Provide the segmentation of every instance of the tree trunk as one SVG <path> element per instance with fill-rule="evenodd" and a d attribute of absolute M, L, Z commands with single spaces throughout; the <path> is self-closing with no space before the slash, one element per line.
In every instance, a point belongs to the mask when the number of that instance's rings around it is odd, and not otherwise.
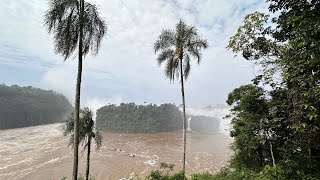
<path fill-rule="evenodd" d="M 308 152 L 309 162 L 310 166 L 312 164 L 312 160 L 311 147 L 310 139 L 308 139 Z"/>
<path fill-rule="evenodd" d="M 270 151 L 272 159 L 273 166 L 275 166 L 276 165 L 273 152 L 273 147 L 271 141 L 269 141 L 270 149 Z"/>
<path fill-rule="evenodd" d="M 87 159 L 86 174 L 86 180 L 89 180 L 89 175 L 90 161 L 90 155 L 91 141 L 91 137 L 89 137 L 88 140 L 88 144 L 87 149 L 88 147 L 87 154 Z"/>
<path fill-rule="evenodd" d="M 81 87 L 82 67 L 82 59 L 83 55 L 82 51 L 82 47 L 83 41 L 82 43 L 83 35 L 83 24 L 82 20 L 84 8 L 84 0 L 80 0 L 80 32 L 79 41 L 78 60 L 78 69 L 76 87 L 75 106 L 75 114 L 76 116 L 74 124 L 74 148 L 73 167 L 73 180 L 77 180 L 78 170 L 78 157 L 79 133 L 79 124 L 80 104 L 80 91 Z"/>
<path fill-rule="evenodd" d="M 180 67 L 181 83 L 181 90 L 183 106 L 183 141 L 184 145 L 183 154 L 183 172 L 185 175 L 185 170 L 186 154 L 186 129 L 187 123 L 186 125 L 187 120 L 186 122 L 185 104 L 184 86 L 184 78 L 183 74 L 182 59 L 183 56 L 181 56 L 180 59 Z"/>
<path fill-rule="evenodd" d="M 263 150 L 261 144 L 259 147 L 259 151 L 257 152 L 259 152 L 260 166 L 261 168 L 264 164 Z"/>

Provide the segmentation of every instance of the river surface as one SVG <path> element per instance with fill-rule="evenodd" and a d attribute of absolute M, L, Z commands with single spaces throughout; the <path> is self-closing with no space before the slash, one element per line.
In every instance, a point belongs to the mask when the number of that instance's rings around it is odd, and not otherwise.
<path fill-rule="evenodd" d="M 57 180 L 67 176 L 69 180 L 72 172 L 72 149 L 68 145 L 68 137 L 63 137 L 61 124 L 52 124 L 32 127 L 6 130 L 0 130 L 0 179 Z M 163 162 L 175 164 L 175 171 L 179 171 L 182 167 L 182 132 L 176 132 L 149 134 L 125 134 L 102 132 L 103 140 L 102 147 L 97 151 L 92 146 L 90 174 L 98 180 L 103 179 L 112 180 L 127 179 L 131 176 L 145 177 L 152 170 L 159 169 L 160 163 Z M 188 133 L 186 171 L 189 172 L 214 172 L 218 170 L 227 163 L 232 153 L 229 149 L 232 139 L 224 134 L 213 134 L 213 135 L 194 133 Z M 85 175 L 86 153 L 80 148 L 79 172 Z"/>

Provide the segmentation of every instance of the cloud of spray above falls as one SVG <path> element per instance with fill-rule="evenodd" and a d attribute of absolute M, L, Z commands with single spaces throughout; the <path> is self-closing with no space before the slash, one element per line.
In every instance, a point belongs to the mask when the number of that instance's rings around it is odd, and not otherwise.
<path fill-rule="evenodd" d="M 186 108 L 186 113 L 190 115 L 196 115 L 207 116 L 217 118 L 221 121 L 220 122 L 219 132 L 227 134 L 229 134 L 230 128 L 231 128 L 230 125 L 231 121 L 232 120 L 223 118 L 228 114 L 231 107 L 226 106 L 222 105 L 217 105 L 215 106 L 211 106 L 200 108 Z"/>

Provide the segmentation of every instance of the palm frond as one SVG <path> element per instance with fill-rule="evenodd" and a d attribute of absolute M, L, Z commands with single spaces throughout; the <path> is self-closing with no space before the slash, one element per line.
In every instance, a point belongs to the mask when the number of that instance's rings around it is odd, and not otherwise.
<path fill-rule="evenodd" d="M 96 140 L 97 146 L 101 146 L 102 138 L 102 137 L 99 132 L 95 130 L 94 125 L 93 117 L 93 113 L 89 108 L 85 107 L 86 108 L 80 109 L 79 130 L 79 145 L 81 142 L 83 146 L 84 144 L 84 148 L 86 148 L 86 144 L 89 138 L 95 138 Z M 63 131 L 64 136 L 70 135 L 69 146 L 72 146 L 73 149 L 74 136 L 73 131 L 74 133 L 74 128 L 75 112 L 73 111 L 68 117 L 64 124 Z"/>
<path fill-rule="evenodd" d="M 72 134 L 74 133 L 70 134 L 70 137 L 68 146 L 71 146 L 73 149 L 74 145 L 74 134 Z"/>
<path fill-rule="evenodd" d="M 187 53 L 184 55 L 183 68 L 184 71 L 183 74 L 185 78 L 185 80 L 187 80 L 190 73 L 191 65 L 190 60 L 191 62 L 190 57 Z"/>
<path fill-rule="evenodd" d="M 74 111 L 72 111 L 64 123 L 63 128 L 63 135 L 66 136 L 72 133 L 74 129 L 74 123 L 75 115 Z"/>
<path fill-rule="evenodd" d="M 54 35 L 55 53 L 64 55 L 64 60 L 65 60 L 69 57 L 70 57 L 77 47 L 79 34 L 78 25 L 79 21 L 78 17 L 73 14 L 76 12 L 71 12 L 67 18 L 60 21 L 62 22 L 58 24 L 55 31 L 53 33 Z"/>
<path fill-rule="evenodd" d="M 193 26 L 189 27 L 189 26 L 185 29 L 184 42 L 187 42 L 195 36 L 198 36 L 198 32 L 197 32 L 198 30 Z"/>
<path fill-rule="evenodd" d="M 185 33 L 188 26 L 185 21 L 184 22 L 181 18 L 179 21 L 180 22 L 176 24 L 176 30 L 177 34 L 184 36 Z"/>
<path fill-rule="evenodd" d="M 78 0 L 50 0 L 50 6 L 49 10 L 45 13 L 45 22 L 44 22 L 48 32 L 54 34 L 55 53 L 63 55 L 65 61 L 73 53 L 77 46 L 78 39 L 78 35 L 79 27 L 78 28 L 79 21 L 78 16 L 79 4 Z"/>
<path fill-rule="evenodd" d="M 157 40 L 154 45 L 154 49 L 155 53 L 162 50 L 167 50 L 171 48 L 176 45 L 176 35 L 174 31 L 170 30 L 163 30 L 161 34 L 159 36 Z"/>
<path fill-rule="evenodd" d="M 83 41 L 84 45 L 83 54 L 86 55 L 90 49 L 93 55 L 97 55 L 99 51 L 101 43 L 101 42 L 107 31 L 107 27 L 106 23 L 104 19 L 100 17 L 98 10 L 97 6 L 96 5 L 85 2 L 84 14 L 84 18 L 83 16 L 84 22 L 84 29 L 83 27 L 84 37 Z"/>
<path fill-rule="evenodd" d="M 198 36 L 193 36 L 188 42 L 186 46 L 187 51 L 192 57 L 196 58 L 198 64 L 200 64 L 202 56 L 201 51 L 200 53 L 201 49 L 205 49 L 209 46 L 207 40 L 202 39 Z"/>
<path fill-rule="evenodd" d="M 162 51 L 161 51 L 159 55 L 158 54 L 157 62 L 158 60 L 158 65 L 162 65 L 161 64 L 169 59 L 170 59 L 174 58 L 175 54 L 174 50 L 170 49 Z"/>
<path fill-rule="evenodd" d="M 46 11 L 44 19 L 45 26 L 46 26 L 49 33 L 50 33 L 55 30 L 56 26 L 64 19 L 66 18 L 72 9 L 77 8 L 77 12 L 79 9 L 79 1 L 77 0 L 50 0 L 49 3 L 49 9 Z"/>
<path fill-rule="evenodd" d="M 102 139 L 103 139 L 101 134 L 100 131 L 96 131 L 95 134 L 94 138 L 95 140 L 96 148 L 97 150 L 101 147 L 102 143 Z"/>
<path fill-rule="evenodd" d="M 82 21 L 84 23 L 80 23 L 80 14 L 79 4 L 80 4 L 78 0 L 50 0 L 50 6 L 49 10 L 45 13 L 45 19 L 44 23 L 49 33 L 54 35 L 55 53 L 60 54 L 64 57 L 64 61 L 71 56 L 75 51 L 79 42 L 80 29 L 80 24 L 82 24 L 83 36 L 83 54 L 87 55 L 90 50 L 95 56 L 99 51 L 102 39 L 105 35 L 107 30 L 107 26 L 105 20 L 99 16 L 98 8 L 93 4 L 86 2 L 84 5 L 84 9 Z"/>
<path fill-rule="evenodd" d="M 173 57 L 169 59 L 168 60 L 165 67 L 165 71 L 166 77 L 168 77 L 172 83 L 173 81 L 174 83 L 175 76 L 177 73 L 178 70 L 179 72 L 179 60 L 177 58 Z"/>
<path fill-rule="evenodd" d="M 198 65 L 200 62 L 202 57 L 201 50 L 208 48 L 208 43 L 206 39 L 201 39 L 198 34 L 198 30 L 193 26 L 188 26 L 184 20 L 180 20 L 176 25 L 174 30 L 163 30 L 154 45 L 155 54 L 159 52 L 157 61 L 160 66 L 164 62 L 166 62 L 165 69 L 165 75 L 172 81 L 182 73 L 185 78 L 186 80 L 190 74 L 191 64 L 191 58 L 196 58 Z M 182 72 L 179 67 L 180 63 L 180 58 L 182 61 Z"/>

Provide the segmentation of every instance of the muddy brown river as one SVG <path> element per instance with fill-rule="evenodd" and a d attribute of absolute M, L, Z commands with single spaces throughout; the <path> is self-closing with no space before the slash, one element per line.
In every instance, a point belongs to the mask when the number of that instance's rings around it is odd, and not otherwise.
<path fill-rule="evenodd" d="M 61 124 L 39 126 L 7 130 L 0 130 L 0 179 L 57 180 L 67 176 L 69 180 L 72 172 L 72 150 L 68 145 L 68 138 L 62 135 Z M 149 134 L 124 134 L 103 132 L 103 144 L 98 152 L 92 147 L 90 174 L 98 180 L 111 180 L 128 179 L 131 177 L 145 177 L 151 170 L 155 170 L 159 168 L 161 162 L 175 164 L 175 171 L 179 171 L 182 167 L 182 132 L 176 132 Z M 186 170 L 188 174 L 191 172 L 215 172 L 227 163 L 232 153 L 228 148 L 233 139 L 224 134 L 213 134 L 213 135 L 194 133 L 188 133 Z M 82 148 L 80 148 L 79 172 L 85 174 L 86 155 L 86 151 L 82 152 Z"/>

